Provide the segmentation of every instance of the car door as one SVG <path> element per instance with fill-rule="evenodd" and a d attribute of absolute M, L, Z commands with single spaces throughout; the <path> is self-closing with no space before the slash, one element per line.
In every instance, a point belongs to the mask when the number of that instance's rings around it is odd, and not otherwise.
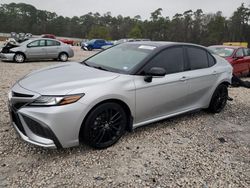
<path fill-rule="evenodd" d="M 147 121 L 151 119 L 163 117 L 172 114 L 177 113 L 186 109 L 187 83 L 185 79 L 186 74 L 185 69 L 185 62 L 183 54 L 183 50 L 182 46 L 178 47 L 174 47 L 166 49 L 157 55 L 145 65 L 141 73 L 142 75 L 153 67 L 160 67 L 165 69 L 168 74 L 163 77 L 154 77 L 151 83 L 144 81 L 144 76 L 139 76 L 134 80 L 136 88 L 136 123 L 139 123 Z"/>
<path fill-rule="evenodd" d="M 46 56 L 45 41 L 45 40 L 41 39 L 43 40 L 37 40 L 32 42 L 27 45 L 26 54 L 27 58 L 30 59 L 41 59 L 45 57 Z"/>
<path fill-rule="evenodd" d="M 234 60 L 233 60 L 232 64 L 234 71 L 235 74 L 237 75 L 241 75 L 243 73 L 248 72 L 248 65 L 247 61 L 244 57 L 244 53 L 243 48 L 239 48 L 236 52 L 234 56 Z"/>
<path fill-rule="evenodd" d="M 216 62 L 213 56 L 204 49 L 199 47 L 189 46 L 185 46 L 186 52 L 186 57 L 188 61 L 189 67 L 190 70 L 186 72 L 186 74 L 188 82 L 188 86 L 187 103 L 190 108 L 193 109 L 205 107 L 208 103 L 212 94 L 214 86 L 217 80 L 220 73 L 218 71 L 215 65 Z"/>
<path fill-rule="evenodd" d="M 100 49 L 105 43 L 105 41 L 103 40 L 97 40 L 96 43 L 96 48 Z"/>
<path fill-rule="evenodd" d="M 46 40 L 46 50 L 47 58 L 58 58 L 58 57 L 60 50 L 61 46 L 60 48 L 61 43 L 59 41 L 51 40 Z"/>

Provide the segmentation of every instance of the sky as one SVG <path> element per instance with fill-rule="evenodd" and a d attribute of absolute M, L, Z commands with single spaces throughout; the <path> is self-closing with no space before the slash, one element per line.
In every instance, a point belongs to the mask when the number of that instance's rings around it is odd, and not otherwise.
<path fill-rule="evenodd" d="M 222 11 L 223 15 L 229 18 L 235 10 L 243 3 L 249 7 L 250 3 L 250 0 L 190 0 L 0 0 L 0 4 L 15 2 L 16 3 L 21 3 L 19 2 L 30 4 L 34 6 L 39 9 L 55 12 L 59 15 L 71 17 L 76 16 L 80 16 L 88 13 L 89 12 L 99 12 L 101 15 L 110 11 L 113 17 L 118 15 L 134 17 L 134 16 L 139 15 L 144 19 L 150 19 L 150 13 L 159 8 L 163 9 L 162 15 L 165 17 L 168 16 L 171 18 L 177 13 L 182 13 L 187 10 L 193 10 L 202 9 L 204 13 L 215 13 L 218 11 Z"/>

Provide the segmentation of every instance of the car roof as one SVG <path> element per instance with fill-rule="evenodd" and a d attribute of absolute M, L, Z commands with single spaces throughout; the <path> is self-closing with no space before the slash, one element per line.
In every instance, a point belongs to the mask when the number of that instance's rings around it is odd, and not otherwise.
<path fill-rule="evenodd" d="M 130 44 L 145 45 L 153 46 L 157 48 L 173 46 L 178 45 L 193 46 L 202 48 L 206 48 L 206 47 L 199 45 L 191 43 L 176 42 L 166 41 L 135 41 L 133 42 L 129 42 Z"/>
<path fill-rule="evenodd" d="M 21 43 L 20 44 L 20 45 L 24 45 L 37 40 L 51 40 L 56 41 L 61 43 L 62 42 L 56 39 L 46 38 L 41 38 L 37 37 L 39 38 L 30 38 L 30 39 L 25 41 Z"/>
<path fill-rule="evenodd" d="M 244 48 L 246 47 L 238 46 L 224 45 L 213 45 L 208 47 L 222 47 L 235 49 Z"/>

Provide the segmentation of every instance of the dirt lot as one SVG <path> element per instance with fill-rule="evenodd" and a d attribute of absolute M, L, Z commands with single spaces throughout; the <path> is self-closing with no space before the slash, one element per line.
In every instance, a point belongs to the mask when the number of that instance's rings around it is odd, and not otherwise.
<path fill-rule="evenodd" d="M 215 115 L 209 114 L 203 111 L 174 118 L 137 129 L 132 133 L 128 133 L 114 146 L 104 150 L 94 150 L 84 145 L 74 148 L 59 150 L 51 150 L 37 147 L 24 142 L 18 137 L 10 123 L 6 102 L 8 89 L 21 77 L 33 70 L 61 62 L 31 62 L 23 64 L 0 62 L 0 137 L 1 141 L 0 148 L 0 187 L 106 187 L 201 187 L 205 188 L 212 187 L 250 187 L 250 90 L 242 88 L 229 88 L 230 95 L 234 100 L 228 104 L 223 112 Z M 70 61 L 80 61 L 94 52 L 83 52 L 75 46 L 76 56 Z"/>

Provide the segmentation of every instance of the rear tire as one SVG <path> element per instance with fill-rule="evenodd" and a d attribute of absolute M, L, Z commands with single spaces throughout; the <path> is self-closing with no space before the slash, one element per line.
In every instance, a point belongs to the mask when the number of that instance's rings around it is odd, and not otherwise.
<path fill-rule="evenodd" d="M 212 97 L 208 110 L 212 113 L 218 113 L 222 111 L 226 105 L 228 98 L 228 87 L 224 84 L 222 84 L 218 86 L 215 91 Z"/>
<path fill-rule="evenodd" d="M 14 57 L 14 61 L 17 63 L 23 63 L 25 60 L 25 55 L 21 53 L 16 53 Z"/>
<path fill-rule="evenodd" d="M 124 109 L 119 105 L 119 104 L 111 102 L 107 102 L 109 103 L 105 103 L 101 104 L 93 109 L 89 114 L 86 119 L 85 123 L 83 125 L 83 130 L 81 130 L 80 136 L 85 142 L 86 143 L 92 147 L 99 149 L 103 149 L 108 147 L 116 143 L 121 137 L 124 133 L 128 122 L 127 120 L 127 116 Z"/>
<path fill-rule="evenodd" d="M 69 61 L 68 60 L 68 54 L 64 52 L 60 53 L 58 59 L 63 62 Z"/>

